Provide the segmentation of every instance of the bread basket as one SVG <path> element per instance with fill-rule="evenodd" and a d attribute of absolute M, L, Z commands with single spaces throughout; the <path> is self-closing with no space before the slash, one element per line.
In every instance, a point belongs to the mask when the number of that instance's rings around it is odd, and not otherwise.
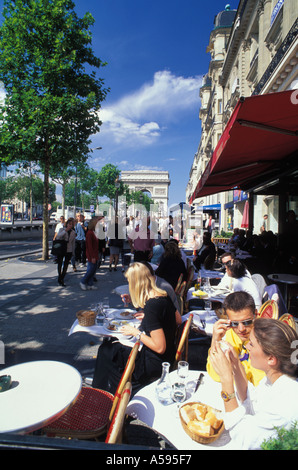
<path fill-rule="evenodd" d="M 224 421 L 219 428 L 216 432 L 216 433 L 210 436 L 200 435 L 191 431 L 184 420 L 181 415 L 181 410 L 183 406 L 179 409 L 179 415 L 182 426 L 184 430 L 191 438 L 193 440 L 196 442 L 203 444 L 209 444 L 213 442 L 218 439 L 223 432 L 224 430 Z M 208 406 L 208 410 L 214 412 L 219 418 L 221 414 L 221 412 L 220 411 Z M 184 405 L 194 405 L 198 403 L 199 402 L 189 402 Z"/>
<path fill-rule="evenodd" d="M 95 320 L 96 314 L 94 311 L 90 310 L 79 310 L 76 315 L 80 326 L 91 326 L 95 324 Z"/>

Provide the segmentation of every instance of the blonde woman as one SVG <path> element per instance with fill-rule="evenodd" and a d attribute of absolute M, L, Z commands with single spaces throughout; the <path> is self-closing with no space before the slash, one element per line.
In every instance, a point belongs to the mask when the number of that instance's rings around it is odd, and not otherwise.
<path fill-rule="evenodd" d="M 165 291 L 156 286 L 155 278 L 143 263 L 134 263 L 128 269 L 125 275 L 128 281 L 130 297 L 134 307 L 142 309 L 142 314 L 137 314 L 141 321 L 139 328 L 128 325 L 123 327 L 121 331 L 123 335 L 133 336 L 140 340 L 143 346 L 138 354 L 132 380 L 133 393 L 150 382 L 161 374 L 162 362 L 173 362 L 175 354 L 175 336 L 176 328 L 175 307 Z M 96 364 L 93 383 L 93 387 L 104 389 L 114 394 L 131 348 L 124 346 L 118 342 L 109 341 L 104 343 L 99 349 Z"/>

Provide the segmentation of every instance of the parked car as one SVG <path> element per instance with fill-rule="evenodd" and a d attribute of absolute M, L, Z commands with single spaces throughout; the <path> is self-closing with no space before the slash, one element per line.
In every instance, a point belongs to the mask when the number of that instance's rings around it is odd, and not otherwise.
<path fill-rule="evenodd" d="M 56 219 L 56 212 L 52 212 L 50 215 L 50 219 L 51 221 L 55 221 Z"/>

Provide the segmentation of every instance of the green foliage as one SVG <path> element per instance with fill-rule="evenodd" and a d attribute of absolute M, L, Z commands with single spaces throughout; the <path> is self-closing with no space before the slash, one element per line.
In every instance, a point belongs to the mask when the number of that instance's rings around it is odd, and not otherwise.
<path fill-rule="evenodd" d="M 103 80 L 95 77 L 98 67 L 105 65 L 92 51 L 90 27 L 95 23 L 93 17 L 88 13 L 80 19 L 74 10 L 75 4 L 70 0 L 4 0 L 3 21 L 0 30 L 0 83 L 4 83 L 5 97 L 4 104 L 0 104 L 0 160 L 10 164 L 17 161 L 36 162 L 44 173 L 44 197 L 43 204 L 44 220 L 43 243 L 43 257 L 48 258 L 47 222 L 49 195 L 49 177 L 51 168 L 66 168 L 72 163 L 76 165 L 87 160 L 91 141 L 90 136 L 99 131 L 101 123 L 99 116 L 100 105 L 109 90 L 103 88 Z"/>
<path fill-rule="evenodd" d="M 297 422 L 294 422 L 290 429 L 286 430 L 284 427 L 276 428 L 277 436 L 273 437 L 268 440 L 263 442 L 261 446 L 261 450 L 298 450 L 298 431 Z"/>

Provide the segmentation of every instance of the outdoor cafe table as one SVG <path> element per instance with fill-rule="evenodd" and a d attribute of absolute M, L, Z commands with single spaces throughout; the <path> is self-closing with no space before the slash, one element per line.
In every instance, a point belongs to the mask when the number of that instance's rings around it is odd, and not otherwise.
<path fill-rule="evenodd" d="M 178 450 L 214 450 L 216 449 L 221 450 L 230 448 L 230 438 L 228 432 L 224 431 L 222 435 L 215 441 L 209 444 L 201 444 L 194 441 L 186 434 L 178 417 L 176 412 L 177 404 L 174 402 L 168 405 L 161 404 L 158 400 L 155 391 L 157 380 L 142 389 L 134 396 L 128 405 L 126 413 L 134 418 L 142 421 L 164 437 Z M 187 398 L 185 402 L 201 402 L 211 406 L 221 411 L 224 409 L 223 401 L 221 397 L 221 384 L 211 379 L 207 372 L 203 372 L 204 376 L 203 381 L 196 392 L 194 392 L 197 379 L 200 375 L 200 371 L 194 371 L 190 370 L 186 380 L 187 384 Z M 174 371 L 169 374 L 172 385 L 178 372 Z"/>
<path fill-rule="evenodd" d="M 208 296 L 204 297 L 200 297 L 192 294 L 196 292 L 195 287 L 192 287 L 188 290 L 186 300 L 189 301 L 193 299 L 210 300 L 216 302 L 223 302 L 225 298 L 230 292 L 227 290 L 222 290 L 214 288 L 213 287 L 209 293 L 208 291 Z"/>
<path fill-rule="evenodd" d="M 274 282 L 281 283 L 285 286 L 284 293 L 284 298 L 286 306 L 289 307 L 288 302 L 288 285 L 298 285 L 298 277 L 297 275 L 281 273 L 277 273 L 279 274 L 269 274 L 267 277 Z"/>
<path fill-rule="evenodd" d="M 81 326 L 77 320 L 75 320 L 69 332 L 68 336 L 78 332 L 83 332 L 88 333 L 95 336 L 111 337 L 115 337 L 123 344 L 132 347 L 136 341 L 136 337 L 129 337 L 118 332 L 114 331 L 110 331 L 103 325 L 99 325 L 95 324 L 91 326 Z M 120 309 L 108 308 L 107 319 L 120 319 L 118 315 L 124 311 L 136 312 L 128 308 Z M 137 328 L 140 324 L 140 320 L 134 319 L 127 319 L 127 323 L 134 324 Z M 123 317 L 122 320 L 126 320 Z"/>
<path fill-rule="evenodd" d="M 201 331 L 206 333 L 207 335 L 208 336 L 212 336 L 213 332 L 213 327 L 215 322 L 219 320 L 214 310 L 209 311 L 205 310 L 193 310 L 182 316 L 182 320 L 183 322 L 187 320 L 190 314 L 193 314 L 193 324 L 198 327 Z"/>
<path fill-rule="evenodd" d="M 12 383 L 10 389 L 0 393 L 0 433 L 7 433 L 14 432 L 20 434 L 31 432 L 41 428 L 47 425 L 61 416 L 68 408 L 74 404 L 80 392 L 82 384 L 82 379 L 78 370 L 67 364 L 56 361 L 33 361 L 16 365 L 0 370 L 0 375 L 10 375 Z"/>

